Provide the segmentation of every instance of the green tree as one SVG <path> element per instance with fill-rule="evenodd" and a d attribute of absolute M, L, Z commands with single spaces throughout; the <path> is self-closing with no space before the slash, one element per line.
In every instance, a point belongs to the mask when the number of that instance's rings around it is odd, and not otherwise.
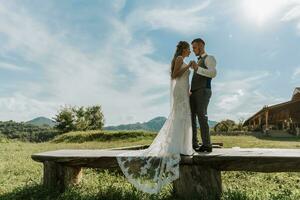
<path fill-rule="evenodd" d="M 73 107 L 73 109 L 72 109 L 74 113 L 75 117 L 75 126 L 76 130 L 80 131 L 84 131 L 88 129 L 89 123 L 87 119 L 86 118 L 86 110 L 85 108 L 81 106 L 82 107 L 75 108 L 77 107 Z"/>
<path fill-rule="evenodd" d="M 101 130 L 103 128 L 104 124 L 104 116 L 100 105 L 96 105 L 96 106 L 87 107 L 86 112 L 86 119 L 88 122 L 88 130 Z"/>
<path fill-rule="evenodd" d="M 226 132 L 231 131 L 233 130 L 235 126 L 235 122 L 233 120 L 227 119 L 228 120 L 224 120 L 215 125 L 214 129 L 216 133 L 217 132 Z"/>
<path fill-rule="evenodd" d="M 63 132 L 75 131 L 96 130 L 100 130 L 103 128 L 104 124 L 104 116 L 102 112 L 100 104 L 95 106 L 91 106 L 86 108 L 81 106 L 82 107 L 78 107 L 72 106 L 74 107 L 67 106 L 63 107 L 58 113 L 54 119 L 57 123 L 55 127 L 59 130 Z"/>
<path fill-rule="evenodd" d="M 240 118 L 238 124 L 235 125 L 233 129 L 235 131 L 245 131 L 246 130 L 244 126 L 243 128 L 244 120 L 243 118 Z"/>
<path fill-rule="evenodd" d="M 75 122 L 75 117 L 74 112 L 72 107 L 68 106 L 65 106 L 60 109 L 58 113 L 53 119 L 58 123 L 55 126 L 55 128 L 63 132 L 67 132 L 72 131 L 76 129 Z"/>

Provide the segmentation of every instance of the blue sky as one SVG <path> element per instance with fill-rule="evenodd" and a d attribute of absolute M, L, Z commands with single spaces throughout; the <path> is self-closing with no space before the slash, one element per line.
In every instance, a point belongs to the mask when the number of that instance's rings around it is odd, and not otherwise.
<path fill-rule="evenodd" d="M 213 81 L 213 94 L 209 108 L 209 119 L 214 120 L 247 118 L 263 106 L 289 100 L 294 88 L 300 85 L 300 0 L 209 0 L 205 1 L 191 0 L 184 1 L 170 0 L 159 1 L 133 0 L 74 0 L 70 1 L 50 0 L 12 0 L 0 2 L 0 120 L 26 121 L 38 116 L 53 117 L 61 106 L 66 105 L 86 106 L 98 104 L 102 105 L 107 125 L 145 121 L 157 116 L 168 116 L 169 108 L 169 73 L 170 63 L 176 44 L 180 40 L 190 41 L 200 36 L 207 42 L 207 52 L 216 57 L 218 74 Z M 186 61 L 196 58 L 193 54 Z"/>

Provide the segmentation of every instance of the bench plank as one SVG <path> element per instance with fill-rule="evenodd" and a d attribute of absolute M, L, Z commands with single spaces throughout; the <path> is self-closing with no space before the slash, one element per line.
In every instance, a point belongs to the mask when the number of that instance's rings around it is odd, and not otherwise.
<path fill-rule="evenodd" d="M 196 196 L 200 196 L 206 199 L 212 198 L 217 200 L 221 199 L 222 188 L 221 171 L 243 171 L 266 172 L 300 172 L 300 149 L 273 149 L 251 148 L 224 148 L 220 149 L 215 149 L 210 153 L 197 153 L 191 156 L 182 156 L 180 167 L 180 177 L 173 184 L 174 194 L 181 199 L 192 199 Z M 80 182 L 82 175 L 81 167 L 109 169 L 112 168 L 119 168 L 116 157 L 125 152 L 129 153 L 137 150 L 126 150 L 122 149 L 108 150 L 59 150 L 33 154 L 32 159 L 39 162 L 43 162 L 44 166 L 44 185 L 49 188 L 53 187 L 62 192 L 68 187 Z M 135 147 L 131 149 L 139 149 Z"/>
<path fill-rule="evenodd" d="M 192 165 L 207 166 L 222 171 L 245 171 L 268 172 L 284 172 L 289 171 L 300 172 L 300 149 L 274 149 L 252 148 L 224 148 L 220 149 L 213 149 L 213 152 L 209 153 L 197 153 L 192 156 L 182 156 L 181 164 L 186 165 Z M 39 162 L 52 161 L 67 165 L 74 166 L 98 168 L 106 168 L 119 167 L 116 158 L 122 153 L 134 151 L 135 150 L 74 150 L 70 149 L 68 150 L 61 150 L 45 152 L 32 155 L 32 159 Z"/>

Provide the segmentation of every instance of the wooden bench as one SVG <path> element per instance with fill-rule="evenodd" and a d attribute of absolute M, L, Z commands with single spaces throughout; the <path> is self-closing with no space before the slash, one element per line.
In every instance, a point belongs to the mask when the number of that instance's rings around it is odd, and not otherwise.
<path fill-rule="evenodd" d="M 241 171 L 264 172 L 300 172 L 300 149 L 273 149 L 251 148 L 215 148 L 212 153 L 198 153 L 192 156 L 182 156 L 180 167 L 180 178 L 173 183 L 175 194 L 181 198 L 191 199 L 195 196 L 202 197 L 206 197 L 210 196 L 214 199 L 220 199 L 222 190 L 221 171 Z M 61 150 L 45 152 L 32 155 L 32 159 L 39 162 L 43 162 L 44 166 L 44 175 L 43 182 L 46 187 L 54 187 L 62 192 L 67 187 L 79 183 L 82 176 L 82 168 L 95 168 L 110 169 L 119 167 L 116 158 L 117 155 L 126 151 L 130 152 L 135 150 L 128 150 L 117 149 L 113 150 Z"/>

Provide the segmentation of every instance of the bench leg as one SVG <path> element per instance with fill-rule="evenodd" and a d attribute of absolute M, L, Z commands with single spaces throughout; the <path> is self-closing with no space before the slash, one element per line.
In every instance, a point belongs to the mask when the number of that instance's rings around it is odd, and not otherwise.
<path fill-rule="evenodd" d="M 81 167 L 74 167 L 64 166 L 58 163 L 53 162 L 49 161 L 45 161 L 44 164 L 44 175 L 43 182 L 44 186 L 50 189 L 54 189 L 59 191 L 62 192 L 68 187 L 79 183 L 82 177 L 82 172 Z"/>
<path fill-rule="evenodd" d="M 210 200 L 208 199 L 219 200 L 221 197 L 222 189 L 221 176 L 221 172 L 217 170 L 211 168 L 198 166 L 194 165 L 180 165 L 180 178 L 173 182 L 173 186 L 175 195 L 182 199 L 201 199 Z"/>

